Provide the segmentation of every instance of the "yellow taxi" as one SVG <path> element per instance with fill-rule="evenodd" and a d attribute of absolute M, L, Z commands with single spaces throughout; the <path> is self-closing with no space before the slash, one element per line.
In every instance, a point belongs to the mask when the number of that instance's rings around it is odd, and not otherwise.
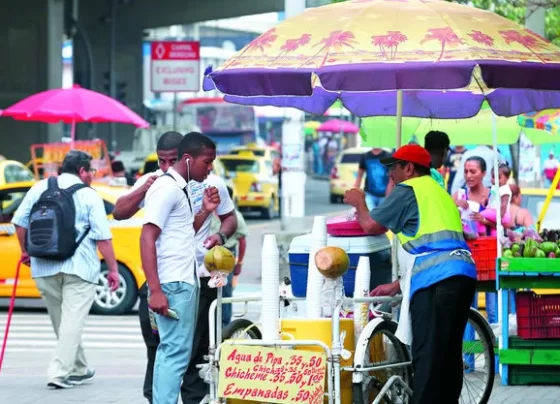
<path fill-rule="evenodd" d="M 255 143 L 250 143 L 246 145 L 238 146 L 232 148 L 229 154 L 235 155 L 240 153 L 244 151 L 248 151 L 252 152 L 255 156 L 264 158 L 273 162 L 273 174 L 277 174 L 280 170 L 281 162 L 281 157 L 280 152 L 276 149 L 272 147 L 268 146 L 260 146 Z"/>
<path fill-rule="evenodd" d="M 342 202 L 344 194 L 350 188 L 354 187 L 358 172 L 360 160 L 363 154 L 372 149 L 370 148 L 348 148 L 340 153 L 330 174 L 330 203 L 337 203 Z M 365 175 L 360 186 L 363 188 Z"/>
<path fill-rule="evenodd" d="M 18 161 L 12 160 L 8 160 L 0 156 L 0 186 L 13 183 L 25 181 L 33 181 L 34 177 L 33 173 L 25 165 Z"/>
<path fill-rule="evenodd" d="M 269 146 L 260 146 L 255 143 L 250 143 L 246 145 L 238 146 L 232 148 L 229 154 L 239 154 L 244 151 L 251 151 L 255 156 L 259 157 L 263 157 L 269 160 L 274 160 L 280 158 L 280 153 L 276 149 Z"/>
<path fill-rule="evenodd" d="M 146 279 L 141 265 L 139 240 L 141 231 L 143 211 L 139 211 L 135 216 L 128 220 L 120 221 L 114 221 L 111 214 L 118 197 L 127 191 L 126 187 L 109 186 L 95 183 L 91 186 L 102 196 L 110 224 L 113 238 L 113 245 L 119 268 L 120 285 L 115 292 L 110 292 L 108 288 L 107 275 L 108 270 L 102 261 L 100 278 L 93 304 L 92 311 L 96 313 L 114 315 L 129 312 L 137 302 L 137 291 Z M 11 223 L 12 218 L 23 198 L 34 182 L 28 181 L 8 184 L 0 187 L 0 255 L 2 259 L 0 265 L 0 297 L 7 297 L 11 296 L 17 263 L 20 257 L 20 249 L 15 232 L 15 228 Z M 31 276 L 30 268 L 22 265 L 17 290 L 17 298 L 40 298 L 40 295 Z"/>
<path fill-rule="evenodd" d="M 251 151 L 240 151 L 240 153 L 220 156 L 220 159 L 226 170 L 228 177 L 232 178 L 236 196 L 234 201 L 240 211 L 259 211 L 264 218 L 271 219 L 277 216 L 279 212 L 279 188 L 278 177 L 273 174 L 273 165 L 272 161 L 261 156 L 257 156 Z"/>

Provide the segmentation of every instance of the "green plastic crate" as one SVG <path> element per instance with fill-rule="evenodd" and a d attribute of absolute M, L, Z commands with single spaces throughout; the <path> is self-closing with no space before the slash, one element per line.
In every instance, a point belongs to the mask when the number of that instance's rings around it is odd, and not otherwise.
<path fill-rule="evenodd" d="M 509 385 L 560 385 L 560 367 L 556 366 L 530 365 L 509 365 Z M 525 340 L 518 337 L 510 337 L 509 342 L 509 348 L 514 349 L 556 349 L 560 350 L 560 340 Z"/>
<path fill-rule="evenodd" d="M 560 350 L 560 340 L 555 339 L 543 340 L 528 340 L 522 339 L 518 337 L 509 337 L 509 344 L 508 348 L 511 349 L 555 349 Z"/>
<path fill-rule="evenodd" d="M 560 367 L 556 366 L 539 366 L 517 365 L 509 365 L 509 385 L 560 385 Z"/>
<path fill-rule="evenodd" d="M 560 258 L 553 259 L 551 258 L 500 258 L 500 271 L 523 272 L 528 272 L 547 273 L 560 272 Z"/>

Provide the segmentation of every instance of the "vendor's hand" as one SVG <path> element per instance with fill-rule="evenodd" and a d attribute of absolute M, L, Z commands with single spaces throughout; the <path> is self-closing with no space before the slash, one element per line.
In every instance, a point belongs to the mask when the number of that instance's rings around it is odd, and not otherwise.
<path fill-rule="evenodd" d="M 167 299 L 165 295 L 162 291 L 159 291 L 150 295 L 149 306 L 151 310 L 160 315 L 167 316 L 168 312 L 168 308 L 169 308 Z"/>
<path fill-rule="evenodd" d="M 467 200 L 461 199 L 459 199 L 455 201 L 455 202 L 457 206 L 464 209 L 468 209 L 469 208 L 469 204 L 468 204 Z"/>
<path fill-rule="evenodd" d="M 239 276 L 241 272 L 242 268 L 242 263 L 237 263 L 234 267 L 234 271 L 233 269 L 234 276 Z"/>
<path fill-rule="evenodd" d="M 215 187 L 209 187 L 204 190 L 203 205 L 203 209 L 208 212 L 214 211 L 220 203 L 220 198 L 218 189 Z"/>
<path fill-rule="evenodd" d="M 356 208 L 362 204 L 365 205 L 365 192 L 357 188 L 353 188 L 351 189 L 346 191 L 344 197 L 344 202 L 347 204 Z"/>
<path fill-rule="evenodd" d="M 204 241 L 203 246 L 208 249 L 210 249 L 217 245 L 222 245 L 222 238 L 218 234 L 214 234 L 210 236 Z"/>
<path fill-rule="evenodd" d="M 392 282 L 394 283 L 380 285 L 378 286 L 370 292 L 370 296 L 394 296 L 400 292 L 400 282 L 398 281 Z"/>

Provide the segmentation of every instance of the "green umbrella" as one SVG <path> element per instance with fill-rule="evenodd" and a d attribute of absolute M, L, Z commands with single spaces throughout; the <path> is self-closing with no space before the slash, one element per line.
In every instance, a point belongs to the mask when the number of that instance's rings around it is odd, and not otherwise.
<path fill-rule="evenodd" d="M 432 130 L 442 131 L 448 134 L 452 145 L 481 144 L 491 145 L 493 141 L 492 120 L 492 110 L 483 107 L 475 117 L 464 119 L 442 119 L 410 118 L 404 117 L 402 121 L 402 145 L 414 141 L 423 145 L 425 134 Z M 396 148 L 396 117 L 369 117 L 362 119 L 361 133 L 364 146 Z M 516 117 L 505 117 L 497 116 L 498 144 L 512 144 L 518 140 L 521 130 Z M 538 133 L 543 131 L 534 130 Z"/>

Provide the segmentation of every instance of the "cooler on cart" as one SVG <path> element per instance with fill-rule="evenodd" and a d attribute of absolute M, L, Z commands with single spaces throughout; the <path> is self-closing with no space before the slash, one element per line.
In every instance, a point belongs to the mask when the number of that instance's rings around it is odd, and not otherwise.
<path fill-rule="evenodd" d="M 350 266 L 343 278 L 345 293 L 346 297 L 352 297 L 354 292 L 354 286 L 357 266 L 360 256 L 368 256 L 370 260 L 371 275 L 370 280 L 370 290 L 379 285 L 392 282 L 391 243 L 386 235 L 376 236 L 342 237 L 334 237 L 329 235 L 327 239 L 327 246 L 336 246 L 345 250 L 350 260 Z M 311 240 L 311 233 L 293 238 L 289 250 L 289 262 L 292 285 L 292 292 L 295 297 L 305 297 L 308 274 L 308 268 Z"/>

